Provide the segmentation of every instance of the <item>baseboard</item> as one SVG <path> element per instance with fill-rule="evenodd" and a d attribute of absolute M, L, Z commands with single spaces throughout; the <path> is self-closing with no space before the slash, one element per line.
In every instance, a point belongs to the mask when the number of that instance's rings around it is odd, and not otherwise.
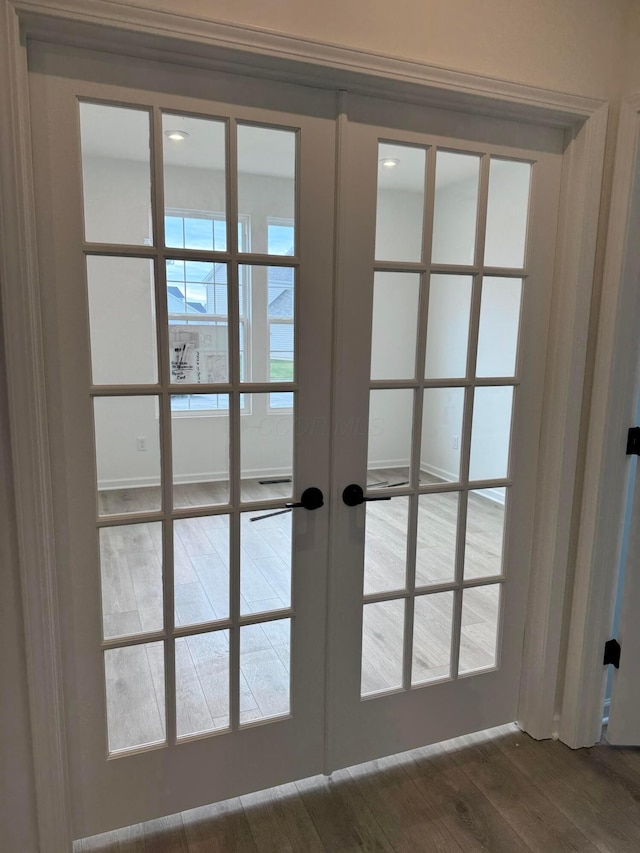
<path fill-rule="evenodd" d="M 161 485 L 159 476 L 148 476 L 147 477 L 103 479 L 98 481 L 98 490 L 103 491 L 153 487 L 157 487 Z M 225 472 L 204 472 L 197 474 L 175 475 L 174 480 L 175 485 L 190 485 L 213 482 L 228 481 L 229 475 Z M 243 472 L 243 478 L 253 479 L 285 477 L 291 476 L 291 470 L 287 468 L 266 468 L 264 469 L 250 469 Z"/>
<path fill-rule="evenodd" d="M 445 482 L 456 482 L 458 479 L 458 475 L 440 468 L 439 467 L 421 462 L 420 465 L 420 469 L 421 473 L 430 475 Z"/>
<path fill-rule="evenodd" d="M 367 471 L 391 468 L 409 468 L 409 461 L 405 459 L 398 460 L 397 458 L 392 460 L 380 460 L 369 462 L 367 464 Z"/>
<path fill-rule="evenodd" d="M 433 465 L 427 464 L 421 461 L 420 468 L 422 473 L 430 475 L 446 482 L 456 482 L 459 477 L 455 474 Z M 505 506 L 505 498 L 501 492 L 501 488 L 491 488 L 483 489 L 483 497 L 501 506 Z"/>

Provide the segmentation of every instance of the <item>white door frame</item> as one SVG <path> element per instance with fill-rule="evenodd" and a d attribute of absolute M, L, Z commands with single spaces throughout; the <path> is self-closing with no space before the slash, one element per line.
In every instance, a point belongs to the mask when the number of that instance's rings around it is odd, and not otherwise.
<path fill-rule="evenodd" d="M 581 409 L 608 107 L 604 101 L 534 88 L 289 36 L 97 0 L 33 0 L 0 0 L 0 77 L 7 82 L 0 90 L 0 127 L 6 140 L 0 147 L 0 278 L 6 345 L 12 455 L 15 475 L 20 567 L 26 635 L 27 666 L 41 853 L 71 851 L 63 697 L 62 693 L 47 418 L 35 225 L 35 197 L 31 162 L 26 38 L 34 37 L 212 68 L 220 68 L 373 95 L 564 127 L 567 138 L 544 410 L 540 449 L 540 473 L 536 501 L 533 566 L 526 630 L 520 725 L 537 738 L 553 735 L 578 451 L 575 416 Z"/>
<path fill-rule="evenodd" d="M 629 484 L 630 458 L 625 455 L 627 431 L 635 422 L 640 384 L 640 338 L 637 331 L 640 326 L 640 246 L 636 237 L 640 231 L 640 94 L 624 100 L 621 107 L 612 193 L 593 380 L 583 489 L 577 545 L 574 586 L 568 637 L 567 666 L 561 710 L 560 738 L 573 748 L 593 745 L 600 740 L 605 696 L 607 668 L 602 665 L 604 643 L 611 638 L 619 574 L 626 499 Z"/>

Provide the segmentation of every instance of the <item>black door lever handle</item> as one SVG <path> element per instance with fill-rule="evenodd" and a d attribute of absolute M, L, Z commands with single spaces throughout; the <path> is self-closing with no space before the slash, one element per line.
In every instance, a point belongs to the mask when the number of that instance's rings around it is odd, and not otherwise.
<path fill-rule="evenodd" d="M 284 504 L 288 508 L 296 508 L 300 507 L 309 510 L 316 510 L 324 505 L 324 500 L 322 491 L 318 488 L 314 487 L 309 487 L 303 491 L 299 502 L 293 502 Z"/>
<path fill-rule="evenodd" d="M 370 497 L 366 497 L 361 486 L 357 484 L 351 484 L 346 486 L 342 494 L 343 502 L 348 506 L 357 506 L 365 502 L 374 501 L 380 501 L 391 500 L 391 496 Z"/>

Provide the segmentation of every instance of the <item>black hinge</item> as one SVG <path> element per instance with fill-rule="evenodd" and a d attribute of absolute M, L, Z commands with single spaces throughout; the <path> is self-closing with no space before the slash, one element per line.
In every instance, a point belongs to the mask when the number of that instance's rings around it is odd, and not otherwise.
<path fill-rule="evenodd" d="M 634 427 L 629 429 L 628 434 L 626 454 L 629 455 L 640 455 L 640 427 Z"/>
<path fill-rule="evenodd" d="M 619 669 L 620 661 L 621 647 L 618 641 L 614 639 L 606 641 L 605 646 L 603 664 L 605 665 L 612 664 L 614 667 Z"/>

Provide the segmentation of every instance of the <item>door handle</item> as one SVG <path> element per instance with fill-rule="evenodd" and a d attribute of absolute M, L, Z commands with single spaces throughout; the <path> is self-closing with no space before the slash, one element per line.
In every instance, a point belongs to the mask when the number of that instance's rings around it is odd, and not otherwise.
<path fill-rule="evenodd" d="M 291 512 L 293 508 L 303 508 L 309 510 L 314 510 L 324 506 L 324 500 L 322 491 L 315 487 L 309 487 L 303 491 L 300 502 L 290 502 L 285 504 L 285 509 L 270 512 L 250 518 L 249 521 L 253 522 L 258 521 L 282 514 Z"/>
<path fill-rule="evenodd" d="M 382 501 L 391 500 L 391 496 L 370 497 L 366 497 L 361 486 L 357 484 L 351 484 L 346 486 L 342 494 L 343 502 L 348 506 L 357 506 L 365 502 L 374 501 Z"/>
<path fill-rule="evenodd" d="M 324 500 L 322 491 L 316 487 L 309 487 L 303 491 L 299 502 L 286 503 L 285 506 L 290 509 L 300 507 L 311 511 L 320 508 L 324 505 Z"/>

